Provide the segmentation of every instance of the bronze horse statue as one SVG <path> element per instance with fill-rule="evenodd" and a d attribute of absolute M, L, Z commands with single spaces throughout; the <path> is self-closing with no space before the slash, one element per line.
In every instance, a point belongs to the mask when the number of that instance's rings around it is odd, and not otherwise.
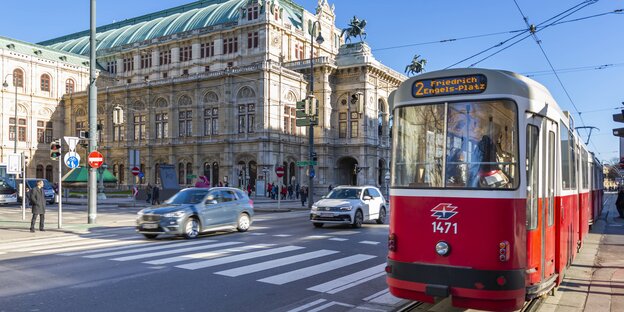
<path fill-rule="evenodd" d="M 409 76 L 423 72 L 425 70 L 424 68 L 427 62 L 425 59 L 420 59 L 419 61 L 420 55 L 415 55 L 412 61 L 409 65 L 407 65 L 405 69 L 405 73 Z"/>
<path fill-rule="evenodd" d="M 355 15 L 352 20 L 350 22 L 348 27 L 342 30 L 341 34 L 341 38 L 346 33 L 347 35 L 345 39 L 345 41 L 351 41 L 350 38 L 353 37 L 357 37 L 359 36 L 361 41 L 365 41 L 362 38 L 362 34 L 366 39 L 366 33 L 364 29 L 366 25 L 366 20 L 364 20 L 360 21 Z"/>

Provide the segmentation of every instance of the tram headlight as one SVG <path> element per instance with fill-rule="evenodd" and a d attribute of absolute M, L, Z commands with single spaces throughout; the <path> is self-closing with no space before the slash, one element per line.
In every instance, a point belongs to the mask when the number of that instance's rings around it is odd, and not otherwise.
<path fill-rule="evenodd" d="M 450 247 L 447 242 L 441 241 L 437 243 L 435 247 L 436 253 L 441 256 L 447 256 L 450 251 Z"/>

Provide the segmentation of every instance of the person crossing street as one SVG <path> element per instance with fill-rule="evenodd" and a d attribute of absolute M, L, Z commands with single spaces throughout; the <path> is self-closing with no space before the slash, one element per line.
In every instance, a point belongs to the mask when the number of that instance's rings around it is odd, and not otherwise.
<path fill-rule="evenodd" d="M 35 188 L 30 191 L 29 197 L 32 207 L 32 216 L 31 223 L 30 232 L 35 232 L 35 225 L 38 214 L 40 219 L 39 226 L 39 231 L 45 231 L 44 227 L 45 217 L 45 210 L 46 200 L 43 191 L 43 187 L 44 183 L 42 180 L 38 180 Z"/>

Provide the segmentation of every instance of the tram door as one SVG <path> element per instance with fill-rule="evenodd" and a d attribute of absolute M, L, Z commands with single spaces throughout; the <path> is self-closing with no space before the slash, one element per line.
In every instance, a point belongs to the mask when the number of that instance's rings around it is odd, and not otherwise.
<path fill-rule="evenodd" d="M 543 194 L 542 207 L 542 215 L 545 221 L 541 223 L 544 236 L 542 247 L 542 251 L 544 255 L 543 272 L 542 279 L 547 279 L 555 274 L 555 252 L 556 246 L 555 237 L 556 233 L 555 228 L 555 183 L 556 171 L 558 167 L 556 163 L 556 147 L 558 143 L 556 135 L 558 132 L 557 123 L 549 119 L 545 119 L 543 123 L 542 140 L 542 172 L 543 176 L 542 180 L 543 184 L 541 190 L 541 194 Z"/>

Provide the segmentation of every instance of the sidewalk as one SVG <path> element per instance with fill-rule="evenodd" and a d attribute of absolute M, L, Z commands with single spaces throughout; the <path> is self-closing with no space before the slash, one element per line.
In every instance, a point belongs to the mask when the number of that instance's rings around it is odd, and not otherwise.
<path fill-rule="evenodd" d="M 558 311 L 587 311 L 598 312 L 607 311 L 611 312 L 624 311 L 624 219 L 619 218 L 614 204 L 616 196 L 612 194 L 605 194 L 605 201 L 603 213 L 588 235 L 580 252 L 567 272 L 563 282 L 557 291 L 555 296 L 549 296 L 539 310 L 545 312 Z"/>
<path fill-rule="evenodd" d="M 63 201 L 62 228 L 58 229 L 58 204 L 46 205 L 45 232 L 30 233 L 31 207 L 26 207 L 25 219 L 23 221 L 21 206 L 0 206 L 0 242 L 28 239 L 34 237 L 50 237 L 70 233 L 82 234 L 87 233 L 94 229 L 101 228 L 130 227 L 135 225 L 136 212 L 143 208 L 153 207 L 143 200 L 134 200 L 130 198 L 113 197 L 102 200 L 98 200 L 96 220 L 96 224 L 87 224 L 88 216 L 87 210 L 88 202 L 87 198 L 70 198 L 66 201 Z M 308 211 L 307 205 L 303 208 L 300 200 L 281 200 L 278 208 L 278 201 L 262 197 L 252 198 L 254 205 L 255 213 L 271 213 L 288 212 L 296 210 L 301 211 Z M 36 226 L 38 229 L 38 220 Z"/>

